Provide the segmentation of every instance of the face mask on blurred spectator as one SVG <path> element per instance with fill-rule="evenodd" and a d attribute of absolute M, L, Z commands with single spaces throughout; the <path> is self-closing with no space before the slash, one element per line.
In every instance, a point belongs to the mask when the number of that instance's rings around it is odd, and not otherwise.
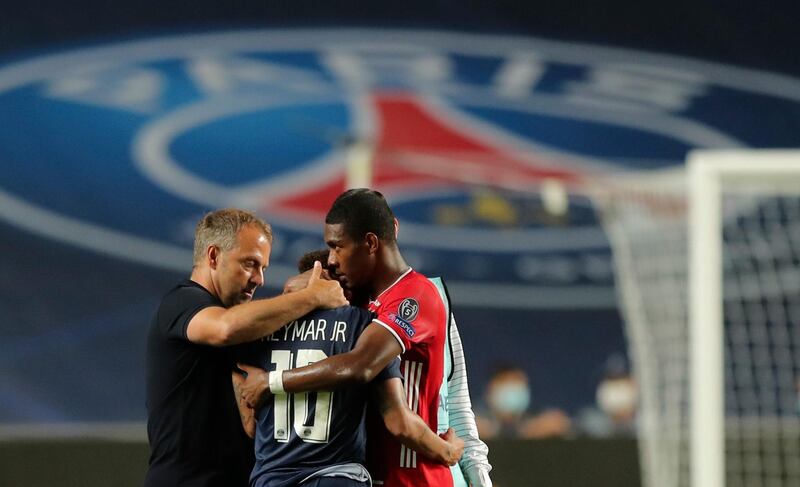
<path fill-rule="evenodd" d="M 604 380 L 599 386 L 597 392 L 597 402 L 601 410 L 611 416 L 632 412 L 636 408 L 637 394 L 634 384 L 628 380 L 612 380 Z"/>
<path fill-rule="evenodd" d="M 492 408 L 499 412 L 509 414 L 520 414 L 526 411 L 530 403 L 530 392 L 527 386 L 521 383 L 509 383 L 499 385 L 495 388 L 490 397 Z"/>

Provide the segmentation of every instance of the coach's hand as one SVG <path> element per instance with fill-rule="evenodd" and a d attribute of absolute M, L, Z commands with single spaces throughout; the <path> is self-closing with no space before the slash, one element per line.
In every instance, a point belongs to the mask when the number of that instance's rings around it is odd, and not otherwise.
<path fill-rule="evenodd" d="M 318 308 L 331 309 L 347 305 L 349 303 L 344 295 L 344 291 L 338 281 L 330 280 L 321 278 L 322 268 L 320 261 L 315 261 L 314 266 L 309 277 L 308 284 L 306 290 L 311 293 L 316 297 Z"/>
<path fill-rule="evenodd" d="M 300 291 L 307 288 L 314 269 L 313 266 L 312 268 L 300 274 L 289 277 L 284 284 L 283 291 L 284 294 Z M 332 280 L 332 279 L 327 270 L 323 268 L 319 277 L 325 280 Z"/>
<path fill-rule="evenodd" d="M 238 384 L 241 392 L 242 399 L 246 402 L 247 406 L 256 410 L 262 405 L 269 395 L 268 378 L 268 373 L 260 368 L 241 363 L 237 363 L 237 367 L 246 373 L 246 378 Z"/>
<path fill-rule="evenodd" d="M 447 461 L 448 465 L 452 466 L 458 463 L 463 453 L 464 443 L 462 439 L 458 437 L 453 429 L 449 428 L 441 437 L 448 443 L 450 447 Z"/>
<path fill-rule="evenodd" d="M 283 289 L 283 293 L 286 294 L 296 292 L 305 289 L 308 285 L 308 281 L 310 277 L 312 269 L 301 274 L 293 276 L 287 279 L 284 285 Z"/>

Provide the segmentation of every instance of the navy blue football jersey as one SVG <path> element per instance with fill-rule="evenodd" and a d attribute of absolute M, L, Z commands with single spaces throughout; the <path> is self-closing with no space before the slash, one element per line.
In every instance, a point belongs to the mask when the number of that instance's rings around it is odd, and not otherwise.
<path fill-rule="evenodd" d="M 365 462 L 365 413 L 369 389 L 367 385 L 361 387 L 355 386 L 331 391 L 274 395 L 269 397 L 257 413 L 256 449 L 256 462 L 251 478 L 251 486 L 262 487 L 294 485 L 320 469 L 336 464 Z M 332 310 L 318 310 L 288 324 L 271 335 L 248 346 L 243 357 L 245 361 L 269 371 L 283 370 L 300 367 L 352 350 L 362 331 L 372 322 L 374 315 L 367 311 L 350 305 Z M 395 360 L 372 382 L 400 376 L 399 360 Z"/>

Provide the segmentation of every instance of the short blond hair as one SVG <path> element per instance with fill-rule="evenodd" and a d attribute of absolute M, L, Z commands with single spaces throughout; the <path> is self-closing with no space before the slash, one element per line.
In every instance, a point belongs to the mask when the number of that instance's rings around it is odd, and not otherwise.
<path fill-rule="evenodd" d="M 214 245 L 225 251 L 233 249 L 237 242 L 237 235 L 245 226 L 253 226 L 261 230 L 271 244 L 273 237 L 270 225 L 251 212 L 234 208 L 228 208 L 210 212 L 203 216 L 196 226 L 194 244 L 193 261 L 195 265 L 201 262 L 208 246 Z"/>

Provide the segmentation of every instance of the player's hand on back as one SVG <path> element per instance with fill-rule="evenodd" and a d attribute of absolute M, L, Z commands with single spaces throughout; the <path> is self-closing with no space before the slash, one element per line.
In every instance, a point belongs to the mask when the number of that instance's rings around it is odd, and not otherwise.
<path fill-rule="evenodd" d="M 332 309 L 350 304 L 344 296 L 344 292 L 338 281 L 326 279 L 322 276 L 322 269 L 320 261 L 316 261 L 309 277 L 307 288 L 317 299 L 317 308 Z"/>
<path fill-rule="evenodd" d="M 241 392 L 242 400 L 246 402 L 247 406 L 256 410 L 262 405 L 269 395 L 268 378 L 268 373 L 263 369 L 238 362 L 237 367 L 246 373 L 246 378 L 237 384 Z"/>
<path fill-rule="evenodd" d="M 458 437 L 453 429 L 449 428 L 444 434 L 440 435 L 450 446 L 450 454 L 447 460 L 448 465 L 453 466 L 459 461 L 463 453 L 464 447 L 464 443 L 462 439 Z"/>

